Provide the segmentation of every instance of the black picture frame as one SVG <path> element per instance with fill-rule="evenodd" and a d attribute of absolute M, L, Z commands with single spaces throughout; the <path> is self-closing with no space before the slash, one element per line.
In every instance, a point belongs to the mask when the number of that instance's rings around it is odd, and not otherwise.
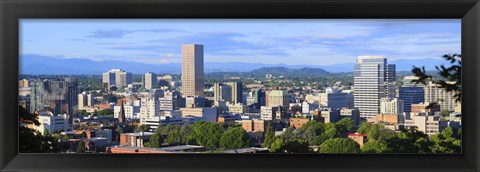
<path fill-rule="evenodd" d="M 0 34 L 1 41 L 0 52 L 0 171 L 173 171 L 388 171 L 479 171 L 479 143 L 480 87 L 479 83 L 480 65 L 480 4 L 478 0 L 297 0 L 245 0 L 241 1 L 231 0 L 123 0 L 0 0 L 1 27 Z M 17 113 L 19 58 L 19 25 L 18 20 L 24 18 L 130 18 L 245 18 L 287 18 L 291 19 L 322 18 L 390 18 L 414 19 L 453 18 L 462 19 L 462 38 L 463 73 L 462 77 L 463 87 L 462 110 L 464 114 L 463 123 L 462 154 L 372 154 L 338 155 L 307 154 L 295 155 L 248 154 L 230 155 L 207 154 L 141 155 L 128 154 L 116 155 L 92 154 L 18 154 L 18 124 Z"/>

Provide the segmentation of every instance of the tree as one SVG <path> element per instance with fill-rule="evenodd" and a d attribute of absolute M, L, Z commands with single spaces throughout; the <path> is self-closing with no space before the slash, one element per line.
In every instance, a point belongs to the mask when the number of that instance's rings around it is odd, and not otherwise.
<path fill-rule="evenodd" d="M 208 148 L 218 148 L 219 144 L 220 138 L 224 131 L 222 126 L 220 125 L 222 124 L 215 124 L 203 121 L 198 121 L 193 124 L 192 132 L 188 137 L 190 142 L 198 144 L 204 146 Z"/>
<path fill-rule="evenodd" d="M 440 133 L 433 135 L 429 138 L 433 143 L 433 145 L 432 152 L 437 153 L 460 153 L 461 151 L 461 141 L 460 139 L 456 139 L 454 135 L 457 133 L 451 127 L 447 127 Z"/>
<path fill-rule="evenodd" d="M 308 153 L 309 151 L 309 146 L 308 142 L 298 139 L 297 139 L 290 141 L 286 142 L 283 146 L 284 151 L 287 153 Z"/>
<path fill-rule="evenodd" d="M 270 122 L 269 124 L 268 122 L 267 127 L 264 138 L 264 144 L 263 142 L 262 147 L 269 147 L 275 139 L 275 135 L 273 134 L 275 134 L 272 126 Z"/>
<path fill-rule="evenodd" d="M 421 83 L 426 85 L 428 81 L 432 81 L 434 84 L 438 84 L 440 88 L 444 88 L 447 92 L 451 92 L 455 95 L 453 96 L 457 102 L 461 102 L 462 93 L 461 74 L 461 54 L 447 54 L 442 57 L 446 60 L 450 62 L 451 66 L 446 68 L 445 65 L 436 66 L 437 71 L 441 78 L 436 79 L 431 75 L 427 74 L 425 67 L 419 67 L 413 66 L 412 73 L 419 78 L 413 81 L 417 84 Z M 430 104 L 429 108 L 430 106 L 434 104 Z"/>
<path fill-rule="evenodd" d="M 249 145 L 249 137 L 245 130 L 243 128 L 239 127 L 235 127 L 223 133 L 220 139 L 220 144 L 221 148 L 228 149 L 233 149 L 238 154 L 237 149 L 242 148 L 248 147 Z"/>
<path fill-rule="evenodd" d="M 372 124 L 367 122 L 362 122 L 360 125 L 359 129 L 358 130 L 357 129 L 358 133 L 362 133 L 366 134 L 370 129 L 372 126 Z"/>
<path fill-rule="evenodd" d="M 276 138 L 274 142 L 272 142 L 272 144 L 270 146 L 270 152 L 275 153 L 279 153 L 283 151 L 283 148 L 285 144 L 283 139 L 279 138 L 277 138 L 277 140 Z"/>
<path fill-rule="evenodd" d="M 355 128 L 355 124 L 353 120 L 350 118 L 344 118 L 339 121 L 335 123 L 335 127 L 338 131 L 338 132 L 342 133 L 346 133 L 353 132 Z"/>
<path fill-rule="evenodd" d="M 143 145 L 146 147 L 155 148 L 159 148 L 161 145 L 162 141 L 161 137 L 159 133 L 154 133 L 150 138 L 149 142 L 147 142 Z"/>
<path fill-rule="evenodd" d="M 386 151 L 387 150 L 387 146 L 385 142 L 373 140 L 371 141 L 369 141 L 362 146 L 364 147 L 361 147 L 361 151 L 364 153 L 382 153 Z"/>
<path fill-rule="evenodd" d="M 35 129 L 28 128 L 24 125 L 19 125 L 19 152 L 24 153 L 55 153 L 60 151 L 57 146 L 58 140 L 53 137 L 49 135 L 43 135 Z M 38 122 L 37 116 L 29 112 L 25 109 L 19 105 L 19 122 L 25 124 L 40 125 L 39 120 Z"/>
<path fill-rule="evenodd" d="M 320 145 L 320 153 L 356 153 L 360 152 L 360 147 L 358 143 L 353 140 L 349 138 L 336 138 L 334 139 L 330 139 L 326 141 Z"/>
<path fill-rule="evenodd" d="M 408 129 L 403 129 L 398 135 L 398 137 L 395 137 L 391 138 L 386 141 L 388 149 L 389 152 L 396 153 L 429 153 L 431 152 L 432 142 L 428 139 L 428 135 L 424 134 L 423 132 L 418 130 L 417 127 L 412 127 Z"/>

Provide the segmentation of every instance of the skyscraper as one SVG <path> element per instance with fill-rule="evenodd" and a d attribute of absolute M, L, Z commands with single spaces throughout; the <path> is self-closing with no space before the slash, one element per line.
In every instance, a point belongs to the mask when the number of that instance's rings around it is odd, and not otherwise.
<path fill-rule="evenodd" d="M 103 83 L 108 83 L 109 87 L 110 86 L 114 85 L 119 88 L 124 87 L 125 87 L 129 86 L 127 85 L 132 83 L 132 73 L 127 72 L 120 69 L 111 69 L 111 70 L 104 73 L 103 72 L 102 79 Z"/>
<path fill-rule="evenodd" d="M 145 74 L 145 88 L 148 90 L 150 90 L 156 86 L 157 80 L 157 75 L 155 73 L 149 72 Z"/>
<path fill-rule="evenodd" d="M 183 96 L 199 96 L 204 97 L 204 46 L 199 44 L 183 44 L 182 47 L 182 90 Z"/>
<path fill-rule="evenodd" d="M 30 83 L 31 90 L 30 103 L 30 112 L 49 110 L 54 114 L 73 114 L 73 110 L 75 106 L 77 106 L 78 95 L 77 92 L 77 80 L 74 78 L 65 78 L 61 79 L 57 78 L 55 79 L 35 80 Z"/>
<path fill-rule="evenodd" d="M 380 112 L 380 99 L 386 97 L 391 97 L 395 95 L 395 65 L 387 65 L 387 59 L 382 56 L 360 56 L 357 58 L 357 62 L 354 67 L 354 106 L 359 109 L 361 117 L 365 117 L 372 118 Z"/>

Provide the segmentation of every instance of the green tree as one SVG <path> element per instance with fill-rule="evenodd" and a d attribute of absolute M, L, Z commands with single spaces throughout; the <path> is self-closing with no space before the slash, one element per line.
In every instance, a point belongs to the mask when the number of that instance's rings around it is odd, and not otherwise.
<path fill-rule="evenodd" d="M 454 136 L 455 132 L 452 127 L 447 127 L 440 133 L 430 136 L 429 140 L 430 139 L 433 143 L 433 146 L 432 151 L 435 153 L 460 153 L 461 151 L 461 143 L 460 139 L 456 139 Z"/>
<path fill-rule="evenodd" d="M 344 118 L 335 123 L 335 128 L 341 133 L 345 133 L 354 132 L 355 126 L 355 125 L 354 121 L 350 118 Z"/>
<path fill-rule="evenodd" d="M 274 142 L 272 142 L 272 144 L 270 146 L 270 152 L 275 153 L 281 153 L 283 150 L 283 148 L 285 144 L 284 140 L 280 138 L 276 138 Z"/>
<path fill-rule="evenodd" d="M 262 147 L 269 147 L 275 139 L 275 135 L 273 134 L 275 134 L 272 126 L 270 122 L 269 124 L 268 122 L 267 127 L 264 138 L 264 144 L 263 142 Z"/>
<path fill-rule="evenodd" d="M 330 139 L 326 141 L 320 145 L 320 153 L 359 153 L 360 151 L 360 147 L 358 143 L 353 140 L 349 138 L 333 138 L 335 139 Z"/>
<path fill-rule="evenodd" d="M 362 133 L 365 134 L 369 131 L 372 126 L 372 124 L 367 122 L 362 122 L 360 125 L 359 129 L 358 130 L 357 129 L 358 133 Z"/>
<path fill-rule="evenodd" d="M 235 127 L 223 133 L 220 139 L 220 144 L 221 148 L 228 149 L 233 149 L 238 154 L 237 149 L 242 148 L 248 147 L 249 145 L 249 137 L 245 130 L 243 128 L 239 127 Z"/>
<path fill-rule="evenodd" d="M 398 135 L 398 137 L 394 137 L 387 140 L 386 143 L 387 143 L 388 151 L 394 153 L 431 153 L 432 142 L 428 139 L 428 136 L 421 131 L 418 130 L 417 127 L 412 127 L 408 129 L 403 129 Z"/>
<path fill-rule="evenodd" d="M 158 133 L 154 133 L 150 138 L 149 142 L 147 142 L 143 145 L 146 147 L 155 148 L 159 148 L 161 146 L 162 142 L 161 135 Z"/>
<path fill-rule="evenodd" d="M 222 126 L 220 125 L 222 124 L 215 124 L 203 121 L 198 121 L 193 124 L 192 132 L 189 136 L 190 141 L 208 148 L 219 148 L 219 144 L 220 138 L 224 131 Z"/>
<path fill-rule="evenodd" d="M 387 146 L 385 142 L 373 140 L 371 141 L 369 141 L 362 146 L 364 147 L 361 147 L 361 151 L 364 153 L 382 153 L 386 151 L 387 150 Z"/>
<path fill-rule="evenodd" d="M 283 146 L 284 151 L 287 153 L 308 153 L 309 151 L 309 146 L 308 142 L 298 139 L 297 139 L 290 141 L 286 142 Z"/>

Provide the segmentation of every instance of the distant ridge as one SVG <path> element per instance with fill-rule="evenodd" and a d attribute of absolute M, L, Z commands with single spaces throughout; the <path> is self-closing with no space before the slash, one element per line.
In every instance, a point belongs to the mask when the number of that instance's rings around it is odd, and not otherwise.
<path fill-rule="evenodd" d="M 181 63 L 157 64 L 149 64 L 134 62 L 129 62 L 116 60 L 96 61 L 85 59 L 80 59 L 76 58 L 69 59 L 57 57 L 27 54 L 20 57 L 20 74 L 95 74 L 99 75 L 108 70 L 114 68 L 121 68 L 129 72 L 136 74 L 142 74 L 148 72 L 153 72 L 161 74 L 168 73 L 181 73 Z M 319 65 L 299 65 L 277 64 L 248 63 L 240 62 L 205 62 L 205 73 L 216 72 L 250 72 L 250 71 L 263 68 L 280 67 L 295 69 L 307 68 L 311 72 L 323 72 L 317 69 L 320 69 L 328 73 L 349 72 L 353 72 L 354 63 L 345 63 L 321 66 Z M 447 62 L 440 58 L 436 59 L 407 60 L 402 59 L 388 62 L 391 63 L 396 64 L 397 71 L 410 71 L 414 65 L 421 66 L 426 66 L 426 70 L 435 70 L 434 66 Z M 290 71 L 293 72 L 300 72 L 298 71 Z M 270 69 L 275 71 L 274 68 Z"/>
<path fill-rule="evenodd" d="M 250 73 L 260 75 L 272 74 L 272 75 L 276 76 L 287 75 L 285 76 L 294 75 L 300 76 L 311 75 L 326 75 L 331 73 L 319 68 L 315 68 L 305 67 L 297 69 L 293 68 L 281 67 L 264 67 L 262 68 L 256 69 L 249 72 Z"/>

